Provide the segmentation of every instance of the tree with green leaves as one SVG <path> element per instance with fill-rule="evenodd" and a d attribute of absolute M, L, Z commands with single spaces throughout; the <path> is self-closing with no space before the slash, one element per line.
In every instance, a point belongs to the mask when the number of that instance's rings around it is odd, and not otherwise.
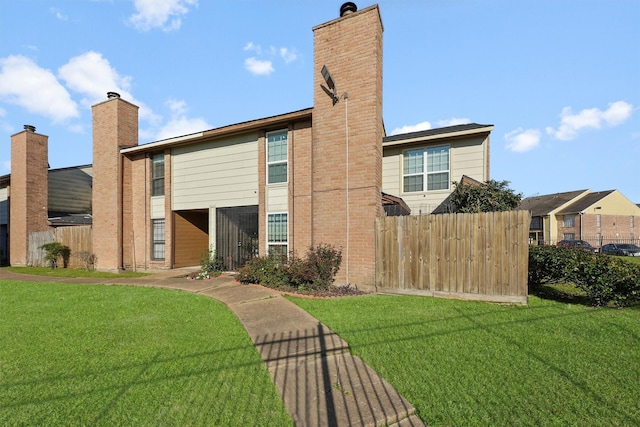
<path fill-rule="evenodd" d="M 453 182 L 455 188 L 449 198 L 449 202 L 451 209 L 451 213 L 472 213 L 502 211 L 507 211 L 516 209 L 519 205 L 522 199 L 523 195 L 509 188 L 509 181 L 503 181 L 489 180 L 484 183 L 465 183 L 462 181 L 459 183 Z"/>

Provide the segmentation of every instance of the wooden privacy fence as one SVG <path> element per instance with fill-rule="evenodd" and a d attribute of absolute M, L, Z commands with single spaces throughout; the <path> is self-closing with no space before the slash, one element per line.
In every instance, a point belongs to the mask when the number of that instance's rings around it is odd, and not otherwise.
<path fill-rule="evenodd" d="M 76 256 L 83 252 L 92 253 L 92 230 L 90 225 L 85 226 L 77 226 L 59 227 L 51 229 L 47 231 L 30 233 L 29 238 L 29 247 L 27 260 L 27 264 L 31 266 L 49 266 L 49 264 L 45 259 L 46 252 L 40 248 L 43 244 L 51 242 L 57 241 L 69 247 L 71 249 L 68 268 L 85 268 L 85 263 Z"/>
<path fill-rule="evenodd" d="M 376 220 L 376 286 L 379 292 L 410 294 L 463 299 L 526 304 L 528 291 L 528 240 L 530 217 L 529 211 L 509 211 L 472 214 L 457 214 L 381 217 Z"/>

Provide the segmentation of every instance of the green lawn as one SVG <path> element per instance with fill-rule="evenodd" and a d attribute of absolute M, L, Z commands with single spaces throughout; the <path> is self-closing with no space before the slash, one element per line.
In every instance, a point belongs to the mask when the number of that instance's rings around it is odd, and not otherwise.
<path fill-rule="evenodd" d="M 95 270 L 64 268 L 58 268 L 54 269 L 46 267 L 6 267 L 3 269 L 16 273 L 54 277 L 75 278 L 131 278 L 147 276 L 150 273 L 125 271 L 117 273 L 104 272 Z"/>
<path fill-rule="evenodd" d="M 362 297 L 325 300 L 290 298 L 297 304 L 318 318 L 348 342 L 353 353 L 359 356 L 386 379 L 415 406 L 421 418 L 431 426 L 623 426 L 640 425 L 640 309 L 598 309 L 578 304 L 561 303 L 530 296 L 529 306 L 511 306 L 420 297 L 378 295 Z"/>
<path fill-rule="evenodd" d="M 210 298 L 177 291 L 141 287 L 14 282 L 0 282 L 0 425 L 183 426 L 238 426 L 254 424 L 279 426 L 292 424 L 261 359 L 238 320 L 225 306 Z"/>

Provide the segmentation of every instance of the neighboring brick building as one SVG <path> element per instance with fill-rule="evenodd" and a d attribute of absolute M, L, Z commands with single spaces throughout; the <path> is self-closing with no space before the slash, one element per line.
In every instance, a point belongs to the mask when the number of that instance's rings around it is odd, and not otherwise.
<path fill-rule="evenodd" d="M 530 197 L 523 200 L 519 208 L 531 211 L 532 215 L 532 220 L 530 228 L 530 240 L 539 244 L 555 244 L 561 240 L 586 240 L 596 248 L 608 243 L 633 243 L 640 244 L 640 225 L 637 220 L 640 216 L 640 208 L 629 200 L 617 190 L 593 192 L 586 190 L 577 191 Z"/>
<path fill-rule="evenodd" d="M 275 251 L 304 253 L 308 247 L 327 242 L 343 249 L 343 262 L 336 281 L 372 287 L 375 273 L 375 219 L 389 212 L 428 214 L 452 192 L 451 183 L 466 175 L 481 182 L 489 179 L 489 137 L 493 125 L 468 124 L 386 137 L 382 115 L 382 51 L 383 29 L 377 4 L 355 12 L 345 3 L 338 18 L 314 27 L 314 107 L 138 146 L 137 107 L 110 91 L 106 100 L 93 107 L 93 250 L 97 257 L 97 267 L 104 270 L 166 268 L 197 265 L 203 251 L 216 249 L 229 269 L 235 269 L 251 256 Z M 388 209 L 396 203 L 399 209 Z"/>

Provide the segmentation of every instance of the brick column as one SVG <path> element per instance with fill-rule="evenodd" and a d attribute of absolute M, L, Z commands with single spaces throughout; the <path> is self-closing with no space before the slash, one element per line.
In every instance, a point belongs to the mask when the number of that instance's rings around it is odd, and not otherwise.
<path fill-rule="evenodd" d="M 383 30 L 377 5 L 343 16 L 314 28 L 314 84 L 312 192 L 313 226 L 313 244 L 327 243 L 343 247 L 343 263 L 336 282 L 350 283 L 365 287 L 373 287 L 375 279 L 375 218 L 383 214 L 381 197 L 382 177 L 382 139 L 384 135 L 382 120 L 382 38 Z M 329 71 L 336 89 L 337 103 L 321 87 L 331 88 L 322 74 L 323 66 Z M 347 226 L 347 210 L 350 218 Z M 347 168 L 347 145 L 349 164 Z M 347 169 L 348 173 L 348 196 L 347 191 Z"/>
<path fill-rule="evenodd" d="M 28 242 L 30 233 L 49 230 L 48 215 L 48 137 L 35 133 L 35 127 L 25 124 L 25 130 L 11 136 L 11 165 L 9 229 L 10 257 L 10 265 L 15 266 L 25 266 L 28 262 Z"/>
<path fill-rule="evenodd" d="M 93 179 L 92 208 L 93 224 L 92 229 L 93 251 L 97 258 L 97 269 L 115 271 L 123 268 L 123 245 L 124 241 L 123 224 L 123 203 L 124 197 L 123 188 L 130 188 L 130 183 L 125 181 L 132 178 L 130 165 L 125 168 L 125 164 L 131 161 L 120 154 L 120 149 L 138 145 L 138 107 L 122 99 L 115 92 L 108 92 L 108 100 L 92 107 L 93 119 Z M 125 200 L 131 202 L 130 196 Z M 129 206 L 127 210 L 136 208 Z M 127 243 L 131 240 L 127 235 Z"/>

